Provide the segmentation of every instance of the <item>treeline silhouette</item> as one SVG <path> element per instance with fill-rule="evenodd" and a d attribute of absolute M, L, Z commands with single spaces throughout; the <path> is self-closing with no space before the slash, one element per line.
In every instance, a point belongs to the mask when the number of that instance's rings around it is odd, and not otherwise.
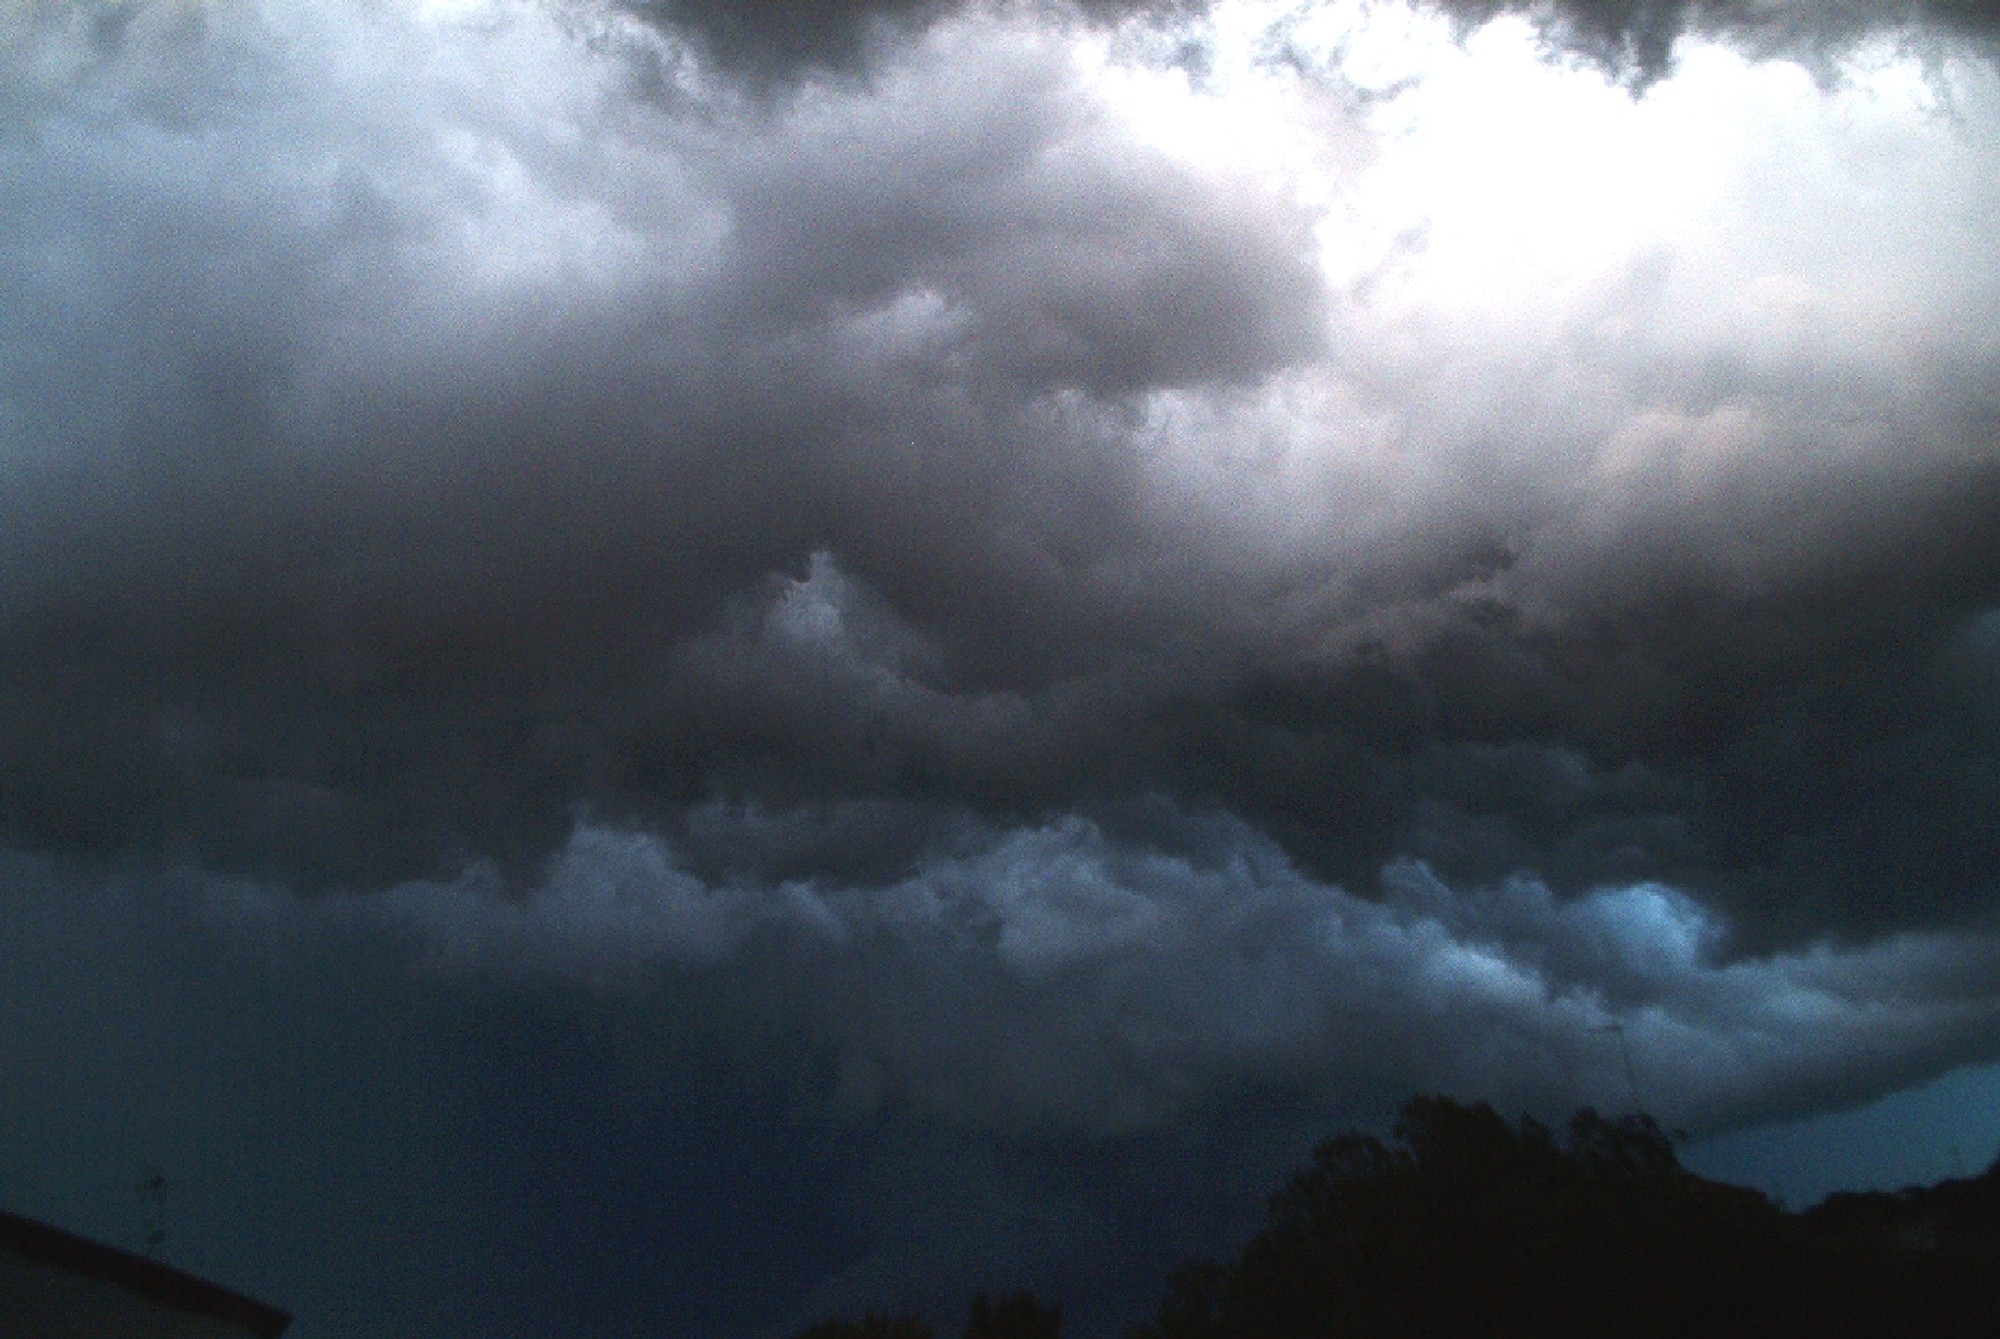
<path fill-rule="evenodd" d="M 983 1294 L 975 1296 L 962 1339 L 1061 1339 L 1060 1308 L 1043 1303 L 1030 1292 L 1015 1292 L 995 1299 Z M 935 1339 L 935 1332 L 926 1322 L 914 1317 L 893 1317 L 871 1312 L 858 1321 L 830 1319 L 801 1332 L 796 1339 Z"/>
<path fill-rule="evenodd" d="M 1650 1117 L 1578 1112 L 1562 1135 L 1529 1118 L 1510 1124 L 1490 1107 L 1432 1096 L 1407 1103 L 1390 1141 L 1354 1133 L 1328 1140 L 1271 1200 L 1268 1221 L 1233 1261 L 1195 1260 L 1175 1272 L 1153 1321 L 1133 1328 L 1128 1339 L 1655 1339 L 1686 1336 L 2000 1337 L 2000 1159 L 1982 1175 L 1899 1192 L 1837 1195 L 1806 1213 L 1787 1213 L 1758 1191 L 1705 1179 L 1680 1167 L 1671 1137 Z M 1022 1293 L 975 1300 L 963 1339 L 1060 1339 L 1060 1310 Z M 934 1330 L 918 1319 L 869 1316 L 858 1322 L 829 1320 L 798 1339 L 934 1339 Z"/>

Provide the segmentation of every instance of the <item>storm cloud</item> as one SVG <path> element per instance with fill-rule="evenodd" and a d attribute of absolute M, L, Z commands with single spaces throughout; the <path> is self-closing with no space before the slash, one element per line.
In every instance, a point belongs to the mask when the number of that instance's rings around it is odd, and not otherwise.
<path fill-rule="evenodd" d="M 1727 926 L 1689 897 L 1661 884 L 1610 885 L 1565 901 L 1527 875 L 1487 888 L 1452 888 L 1417 861 L 1391 865 L 1375 900 L 1303 877 L 1279 850 L 1232 818 L 1152 812 L 1148 845 L 1110 823 L 1079 819 L 962 837 L 962 850 L 892 882 L 834 885 L 825 880 L 707 882 L 688 873 L 661 841 L 589 827 L 577 831 L 537 899 L 509 902 L 477 884 L 419 884 L 299 906 L 256 886 L 222 885 L 205 894 L 216 925 L 242 939 L 398 932 L 430 971 L 515 980 L 574 979 L 611 994 L 646 995 L 664 973 L 738 975 L 742 1026 L 764 1036 L 806 1037 L 832 1068 L 822 1099 L 830 1116 L 945 1115 L 966 1128 L 1126 1135 L 1203 1117 L 1258 1086 L 1309 1093 L 1332 1105 L 1406 1091 L 1478 1088 L 1515 1105 L 1553 1111 L 1579 1093 L 1613 1108 L 1652 1096 L 1697 1129 L 1741 1121 L 1744 1104 L 1778 1112 L 1849 1100 L 1884 1063 L 1927 1073 L 1983 1056 L 2000 1036 L 2000 1004 L 1989 997 L 2000 941 L 1903 933 L 1855 950 L 1817 946 L 1756 957 L 1727 954 Z M 704 814 L 712 826 L 768 827 L 760 814 Z"/>
<path fill-rule="evenodd" d="M 1671 69 L 1675 44 L 1684 37 L 1724 38 L 1755 54 L 1830 62 L 1856 43 L 1883 36 L 1919 44 L 1958 40 L 1989 44 L 2000 31 L 2000 14 L 1981 0 L 1742 0 L 1421 0 L 1424 4 L 1451 15 L 1468 31 L 1507 13 L 1530 19 L 1555 49 L 1581 57 L 1641 88 Z M 628 10 L 687 34 L 708 58 L 762 85 L 805 72 L 851 72 L 866 66 L 870 55 L 964 7 L 963 0 L 836 0 L 818 4 L 781 0 L 736 4 L 706 0 L 627 0 Z M 1101 23 L 1136 16 L 1171 29 L 1206 14 L 1211 0 L 1072 0 L 1070 12 Z"/>
<path fill-rule="evenodd" d="M 1991 153 L 2000 107 L 1988 6 L 1931 4 L 967 5 L 324 4 L 28 7 L 0 35 L 0 836 L 79 879 L 155 877 L 200 891 L 174 906 L 228 937 L 385 933 L 443 972 L 673 1000 L 758 1055 L 773 1036 L 818 1055 L 814 1112 L 1104 1139 L 1169 1128 L 1268 1088 L 1323 1108 L 1441 1087 L 1546 1111 L 1643 1085 L 1666 1117 L 1709 1128 L 1840 1105 L 1994 1055 L 2000 850 L 2000 185 Z"/>
<path fill-rule="evenodd" d="M 1439 0 L 1440 5 L 1475 23 L 1506 12 L 1530 16 L 1559 46 L 1583 55 L 1643 86 L 1671 68 L 1674 44 L 1685 36 L 1722 37 L 1758 54 L 1799 56 L 1825 63 L 1858 42 L 1885 37 L 1921 45 L 1953 40 L 1973 42 L 1989 50 L 2000 29 L 2000 13 L 1978 0 L 1904 0 L 1888 3 L 1863 0 L 1824 4 L 1772 2 L 1765 0 L 1517 0 Z"/>

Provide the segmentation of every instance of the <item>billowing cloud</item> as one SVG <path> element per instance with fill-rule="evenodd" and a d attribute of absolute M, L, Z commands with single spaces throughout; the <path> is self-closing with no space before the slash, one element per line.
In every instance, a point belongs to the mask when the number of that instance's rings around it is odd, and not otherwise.
<path fill-rule="evenodd" d="M 2000 276 L 1999 78 L 1976 6 L 1514 6 L 1252 6 L 371 4 L 26 8 L 0 28 L 0 828 L 11 847 L 208 889 L 203 912 L 253 939 L 385 927 L 445 971 L 669 1000 L 730 1046 L 812 1052 L 811 1111 L 1102 1137 L 1164 1128 L 1272 1089 L 1329 1106 L 1442 1087 L 1546 1109 L 1635 1087 L 1673 1118 L 1708 1127 L 1855 1100 L 1995 1051 L 1992 978 L 2000 851 Z M 1547 55 L 1550 35 L 1632 78 Z"/>
<path fill-rule="evenodd" d="M 1605 887 L 1566 901 L 1531 876 L 1481 888 L 1453 888 L 1417 861 L 1386 870 L 1387 897 L 1367 900 L 1302 875 L 1275 845 L 1225 815 L 1183 815 L 1152 805 L 1148 811 L 975 833 L 898 880 L 703 881 L 664 842 L 610 829 L 578 828 L 538 897 L 513 902 L 471 883 L 405 885 L 384 894 L 300 903 L 251 885 L 219 885 L 207 896 L 211 923 L 236 935 L 322 936 L 366 929 L 414 936 L 428 970 L 516 979 L 567 978 L 613 994 L 648 992 L 663 975 L 741 974 L 750 1034 L 806 1037 L 830 1059 L 829 1114 L 872 1118 L 881 1107 L 988 1128 L 1121 1134 L 1169 1126 L 1226 1106 L 1243 1089 L 1271 1085 L 1377 1111 L 1410 1091 L 1476 1091 L 1551 1114 L 1580 1099 L 1616 1109 L 1637 1101 L 1697 1130 L 1866 1093 L 1886 1065 L 1900 1074 L 1944 1068 L 1987 1053 L 2000 1033 L 2000 1005 L 1988 990 L 2000 949 L 1991 937 L 1903 934 L 1850 950 L 1824 944 L 1753 957 L 1730 953 L 1728 926 L 1684 893 L 1654 882 Z M 710 811 L 707 826 L 765 830 L 767 815 Z"/>
<path fill-rule="evenodd" d="M 1883 37 L 1921 43 L 1953 38 L 1990 44 L 2000 32 L 2000 18 L 1990 6 L 1967 0 L 1837 0 L 1834 4 L 1787 0 L 1427 0 L 1472 25 L 1506 13 L 1529 16 L 1553 42 L 1643 86 L 1661 77 L 1671 68 L 1675 44 L 1684 37 L 1724 37 L 1758 54 L 1802 56 L 1827 63 L 1861 40 Z"/>
<path fill-rule="evenodd" d="M 2000 18 L 1977 0 L 1764 0 L 1422 0 L 1469 29 L 1506 14 L 1527 17 L 1559 50 L 1574 53 L 1643 88 L 1670 70 L 1676 43 L 1685 37 L 1726 39 L 1755 54 L 1830 62 L 1860 41 L 1882 37 L 1919 44 L 1954 39 L 1989 43 L 2000 31 Z M 963 0 L 768 0 L 736 4 L 701 0 L 627 0 L 627 8 L 688 36 L 699 50 L 732 71 L 762 82 L 803 72 L 852 71 L 865 65 L 870 54 L 964 7 Z M 1071 0 L 1069 12 L 1104 22 L 1136 14 L 1175 27 L 1211 8 L 1209 0 Z"/>
<path fill-rule="evenodd" d="M 1105 612 L 1156 622 L 1131 549 L 1161 543 L 1131 511 L 1131 460 L 1102 409 L 1152 384 L 1240 382 L 1320 347 L 1306 217 L 1254 183 L 1209 180 L 1163 153 L 1138 154 L 1053 37 L 1008 24 L 937 34 L 878 97 L 829 91 L 770 126 L 652 109 L 622 58 L 647 31 L 614 23 L 585 43 L 536 10 L 461 24 L 335 10 L 292 19 L 305 33 L 124 28 L 115 47 L 51 24 L 18 47 L 20 82 L 43 97 L 10 152 L 38 164 L 16 201 L 9 397 L 18 462 L 8 489 L 10 709 L 7 826 L 29 840 L 73 848 L 190 843 L 194 854 L 322 882 L 371 878 L 516 845 L 526 861 L 558 842 L 578 801 L 653 809 L 709 782 L 700 733 L 727 724 L 674 698 L 675 667 L 728 624 L 728 608 L 830 546 L 894 580 L 906 617 L 950 621 L 959 679 L 1032 684 L 1099 673 L 1098 655 L 1065 649 Z M 1071 564 L 1112 569 L 1068 595 Z M 146 98 L 184 107 L 158 120 Z M 324 68 L 329 43 L 353 60 Z"/>
<path fill-rule="evenodd" d="M 681 36 L 694 50 L 731 74 L 764 89 L 798 75 L 851 74 L 865 68 L 870 57 L 964 7 L 964 0 L 757 0 L 733 4 L 723 0 L 624 0 L 624 8 Z M 1134 16 L 1167 24 L 1206 8 L 1206 0 L 1040 0 L 1040 13 L 1103 23 Z M 1021 7 L 1034 12 L 1035 0 Z"/>
<path fill-rule="evenodd" d="M 864 90 L 836 84 L 765 115 L 652 102 L 632 63 L 659 41 L 645 25 L 519 11 L 475 23 L 327 10 L 280 21 L 148 15 L 107 30 L 49 20 L 13 42 L 19 123 L 10 363 L 8 827 L 25 840 L 73 849 L 154 848 L 320 884 L 398 878 L 489 855 L 529 868 L 564 839 L 577 806 L 652 824 L 719 790 L 803 802 L 927 788 L 948 800 L 1029 813 L 1137 784 L 1221 799 L 1279 827 L 1327 873 L 1358 880 L 1447 810 L 1475 804 L 1503 862 L 1542 859 L 1590 823 L 1689 833 L 1638 845 L 1640 865 L 1764 890 L 1815 859 L 1796 822 L 1835 824 L 1879 851 L 1872 878 L 1979 889 L 1991 853 L 1951 865 L 1979 824 L 1910 830 L 1923 772 L 1975 818 L 1987 740 L 1940 668 L 1992 600 L 1991 269 L 1980 264 L 1991 184 L 1951 125 L 1865 89 L 1839 114 L 1781 74 L 1707 58 L 1754 135 L 1680 168 L 1620 169 L 1604 134 L 1499 178 L 1416 195 L 1499 133 L 1536 134 L 1588 101 L 1636 138 L 1723 116 L 1666 87 L 1638 108 L 1577 80 L 1476 126 L 1451 111 L 1481 91 L 1471 62 L 1395 100 L 1433 125 L 1390 154 L 1348 90 L 1278 76 L 1267 93 L 1336 132 L 1274 145 L 1260 171 L 1148 141 L 1149 118 L 1204 110 L 1183 78 L 1009 19 L 936 26 Z M 1492 779 L 1567 750 L 1618 782 L 1569 793 L 1576 817 L 1528 837 L 1547 789 Z M 1855 199 L 1854 166 L 1790 168 L 1777 203 L 1758 153 L 1849 153 L 1834 116 L 1865 115 L 1879 194 Z M 1596 196 L 1551 217 L 1543 197 L 1602 167 L 1669 206 L 1652 218 Z M 1813 735 L 1862 781 L 1822 800 L 1780 758 Z M 1833 857 L 1819 911 L 1870 918 Z M 1727 823 L 1752 796 L 1789 812 L 1739 835 Z M 1775 748 L 1755 738 L 1787 710 L 1812 716 Z"/>

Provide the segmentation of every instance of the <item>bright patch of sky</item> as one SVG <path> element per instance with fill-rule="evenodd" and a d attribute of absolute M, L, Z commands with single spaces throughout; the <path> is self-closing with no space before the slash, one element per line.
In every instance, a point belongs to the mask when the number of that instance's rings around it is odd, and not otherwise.
<path fill-rule="evenodd" d="M 1751 59 L 1721 44 L 1683 40 L 1673 72 L 1637 97 L 1586 63 L 1554 61 L 1528 21 L 1502 17 L 1459 40 L 1440 16 L 1351 2 L 1310 5 L 1224 2 L 1199 34 L 1197 59 L 1116 59 L 1121 45 L 1107 38 L 1078 47 L 1087 75 L 1140 141 L 1198 167 L 1283 180 L 1282 196 L 1320 212 L 1323 264 L 1333 284 L 1407 311 L 1442 313 L 1490 335 L 1496 323 L 1552 331 L 1672 259 L 1694 274 L 1741 272 L 1750 309 L 1687 322 L 1716 292 L 1679 293 L 1676 325 L 1699 340 L 1717 334 L 1716 317 L 1776 326 L 1775 338 L 1795 337 L 1801 322 L 1862 321 L 1872 334 L 1922 335 L 1925 304 L 1946 295 L 1914 290 L 1940 247 L 1970 244 L 1995 200 L 1967 170 L 1979 148 L 1963 126 L 1990 118 L 2000 89 L 1987 66 L 1931 60 L 1879 43 L 1842 62 L 1829 85 L 1792 61 Z"/>

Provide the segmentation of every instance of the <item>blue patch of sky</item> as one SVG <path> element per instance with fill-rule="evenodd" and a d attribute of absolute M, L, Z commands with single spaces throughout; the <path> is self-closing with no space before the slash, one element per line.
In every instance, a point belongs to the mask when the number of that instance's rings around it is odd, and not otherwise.
<path fill-rule="evenodd" d="M 1751 1186 L 1772 1194 L 1794 1209 L 1808 1207 L 1833 1192 L 1845 1190 L 1890 1190 L 1983 1173 L 2000 1155 L 2000 1064 L 1964 1067 L 1930 1081 L 1846 1111 L 1729 1133 L 1688 1145 L 1680 1151 L 1683 1163 L 1701 1175 Z"/>

